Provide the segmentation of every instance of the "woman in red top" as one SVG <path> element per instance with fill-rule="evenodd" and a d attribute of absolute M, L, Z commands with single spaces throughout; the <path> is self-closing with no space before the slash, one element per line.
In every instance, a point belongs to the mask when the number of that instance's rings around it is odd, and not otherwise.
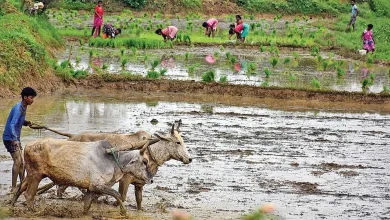
<path fill-rule="evenodd" d="M 102 6 L 102 1 L 98 1 L 98 3 L 95 7 L 94 12 L 94 19 L 92 31 L 92 36 L 97 37 L 95 36 L 100 36 L 100 33 L 101 27 L 103 23 L 103 18 L 104 10 Z"/>

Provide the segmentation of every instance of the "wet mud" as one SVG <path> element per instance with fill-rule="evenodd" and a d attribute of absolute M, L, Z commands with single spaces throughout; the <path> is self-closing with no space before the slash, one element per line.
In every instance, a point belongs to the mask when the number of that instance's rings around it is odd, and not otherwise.
<path fill-rule="evenodd" d="M 126 205 L 129 215 L 138 215 L 142 219 L 169 219 L 171 210 L 180 209 L 190 213 L 196 219 L 235 219 L 267 202 L 275 203 L 277 215 L 284 219 L 385 219 L 390 218 L 388 210 L 390 203 L 390 168 L 388 144 L 390 140 L 389 115 L 374 109 L 349 112 L 349 108 L 334 110 L 324 109 L 319 106 L 302 105 L 298 106 L 278 99 L 248 104 L 239 104 L 232 101 L 218 102 L 218 99 L 206 98 L 172 97 L 172 94 L 155 93 L 148 95 L 138 95 L 131 92 L 113 93 L 100 93 L 96 91 L 90 94 L 84 93 L 71 95 L 48 97 L 38 97 L 34 105 L 29 108 L 27 118 L 38 123 L 55 129 L 77 133 L 83 131 L 119 132 L 125 133 L 143 129 L 152 132 L 163 132 L 169 130 L 169 123 L 180 118 L 183 120 L 182 136 L 193 158 L 193 163 L 185 165 L 175 161 L 170 161 L 161 166 L 152 184 L 144 187 L 143 213 L 135 212 L 135 200 L 132 186 L 128 193 Z M 69 189 L 62 200 L 54 196 L 54 191 L 37 196 L 36 205 L 38 212 L 27 211 L 21 198 L 13 210 L 11 216 L 25 218 L 29 217 L 48 218 L 56 217 L 97 219 L 112 218 L 120 218 L 118 207 L 112 207 L 113 198 L 101 198 L 94 204 L 88 215 L 82 215 L 81 191 L 75 189 Z M 0 199 L 4 200 L 9 189 L 11 178 L 10 170 L 12 162 L 8 159 L 0 161 Z M 22 139 L 23 144 L 40 137 L 49 137 L 64 138 L 46 131 L 40 132 L 24 129 Z M 4 124 L 6 116 L 13 104 L 13 100 L 6 100 L 0 104 L 0 125 Z M 8 155 L 4 148 L 0 148 L 0 155 Z M 158 123 L 151 123 L 152 119 L 156 119 Z"/>

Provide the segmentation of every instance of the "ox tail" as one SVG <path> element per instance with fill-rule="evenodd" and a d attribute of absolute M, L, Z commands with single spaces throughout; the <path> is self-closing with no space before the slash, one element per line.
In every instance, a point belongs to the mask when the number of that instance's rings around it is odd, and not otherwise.
<path fill-rule="evenodd" d="M 45 130 L 48 130 L 57 134 L 68 137 L 69 138 L 71 138 L 76 135 L 68 133 L 58 131 L 47 127 L 44 127 Z"/>

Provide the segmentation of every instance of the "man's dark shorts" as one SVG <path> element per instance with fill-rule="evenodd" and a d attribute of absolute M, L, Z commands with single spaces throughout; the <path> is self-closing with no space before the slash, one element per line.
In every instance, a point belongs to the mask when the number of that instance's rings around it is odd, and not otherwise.
<path fill-rule="evenodd" d="M 18 149 L 18 147 L 12 143 L 12 141 L 7 140 L 3 140 L 3 142 L 8 152 L 11 154 L 17 151 Z M 20 145 L 20 149 L 22 150 L 22 148 Z"/>

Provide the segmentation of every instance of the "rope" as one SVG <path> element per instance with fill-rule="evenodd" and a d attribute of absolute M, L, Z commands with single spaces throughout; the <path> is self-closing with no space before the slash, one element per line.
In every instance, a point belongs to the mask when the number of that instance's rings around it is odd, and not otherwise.
<path fill-rule="evenodd" d="M 112 154 L 114 158 L 116 163 L 122 172 L 123 172 L 122 168 L 119 163 L 119 161 L 115 154 L 115 153 L 112 148 L 110 149 Z M 119 157 L 119 152 L 118 155 Z"/>

